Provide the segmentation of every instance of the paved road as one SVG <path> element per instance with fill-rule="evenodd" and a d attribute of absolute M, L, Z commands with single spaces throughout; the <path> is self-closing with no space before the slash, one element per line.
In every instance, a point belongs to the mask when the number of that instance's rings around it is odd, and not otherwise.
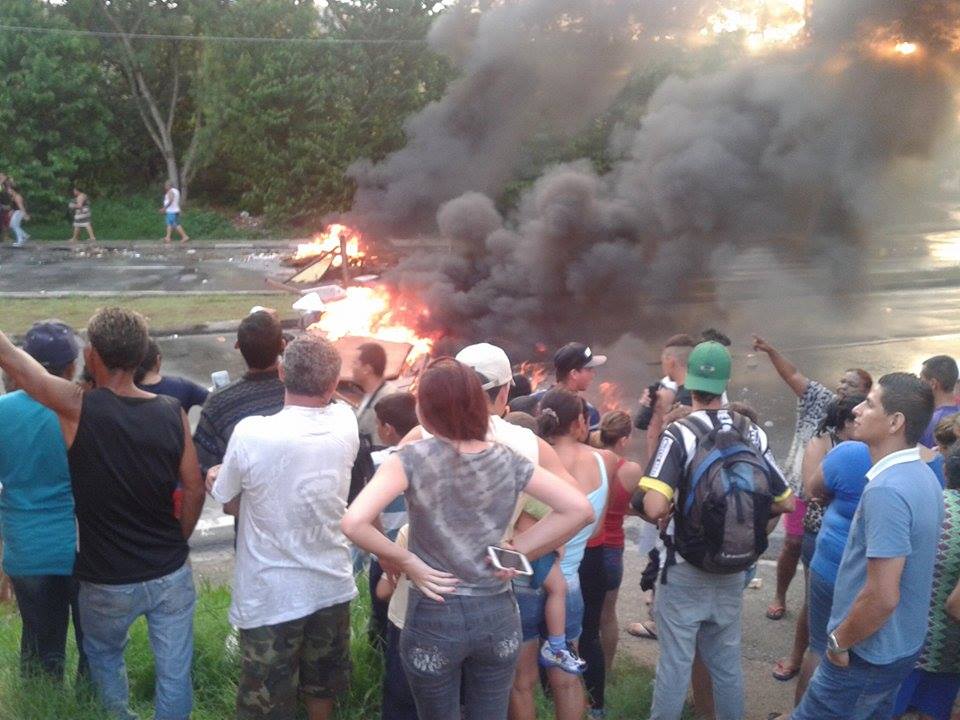
<path fill-rule="evenodd" d="M 735 261 L 722 275 L 715 288 L 717 303 L 695 293 L 661 310 L 673 318 L 647 334 L 656 340 L 625 339 L 605 349 L 611 359 L 599 379 L 620 383 L 625 398 L 631 398 L 658 376 L 659 340 L 677 331 L 717 326 L 733 338 L 735 365 L 730 398 L 748 400 L 760 413 L 779 458 L 786 454 L 794 423 L 795 402 L 763 357 L 755 357 L 749 347 L 750 334 L 757 331 L 782 348 L 807 375 L 832 386 L 846 367 L 863 367 L 876 376 L 894 370 L 918 370 L 923 359 L 939 353 L 960 353 L 960 215 L 954 214 L 927 224 L 890 229 L 874 238 L 863 262 L 863 282 L 856 291 L 840 297 L 823 291 L 820 277 L 798 265 L 776 262 L 760 253 Z M 187 250 L 153 245 L 114 251 L 97 258 L 50 248 L 20 250 L 0 246 L 0 292 L 71 291 L 262 291 L 264 274 L 279 272 L 276 248 L 197 247 Z M 761 616 L 772 593 L 772 566 L 761 567 L 764 588 L 747 593 L 744 655 L 749 670 L 750 718 L 763 718 L 768 710 L 788 707 L 793 687 L 770 680 L 768 665 L 790 647 L 792 618 L 773 624 Z M 185 375 L 206 384 L 212 371 L 228 368 L 235 377 L 243 367 L 233 347 L 233 335 L 214 335 L 162 339 L 166 372 Z M 212 506 L 206 508 L 194 543 L 198 562 L 217 578 L 227 577 L 231 560 L 231 522 Z M 628 620 L 642 612 L 636 586 L 640 559 L 634 550 L 629 553 L 621 617 Z M 655 645 L 630 639 L 624 645 L 648 661 L 655 659 Z M 775 558 L 781 540 L 775 536 L 769 554 Z M 796 588 L 790 598 L 796 608 Z"/>

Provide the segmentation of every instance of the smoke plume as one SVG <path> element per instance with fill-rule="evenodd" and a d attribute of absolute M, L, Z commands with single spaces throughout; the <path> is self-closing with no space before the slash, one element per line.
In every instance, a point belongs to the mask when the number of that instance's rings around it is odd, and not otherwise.
<path fill-rule="evenodd" d="M 714 275 L 726 271 L 726 259 L 762 246 L 778 257 L 830 269 L 827 280 L 839 288 L 852 282 L 873 216 L 905 190 L 889 182 L 901 162 L 927 159 L 952 121 L 960 4 L 955 1 L 832 0 L 815 3 L 808 41 L 798 50 L 743 59 L 734 66 L 693 79 L 670 78 L 653 94 L 639 128 L 621 142 L 623 157 L 607 175 L 597 175 L 586 160 L 551 168 L 524 194 L 515 213 L 502 218 L 491 199 L 511 176 L 520 145 L 545 121 L 558 133 L 574 131 L 610 103 L 649 43 L 650 29 L 698 16 L 699 2 L 675 4 L 668 15 L 639 17 L 637 7 L 667 5 L 616 0 L 514 0 L 475 14 L 468 2 L 438 19 L 431 40 L 460 62 L 464 74 L 443 99 L 408 121 L 409 145 L 380 164 L 355 168 L 359 188 L 352 213 L 366 226 L 401 236 L 413 232 L 438 232 L 451 241 L 455 253 L 410 257 L 388 279 L 402 291 L 417 294 L 431 309 L 426 329 L 470 339 L 495 338 L 514 349 L 578 338 L 607 343 L 628 333 L 643 334 L 651 319 L 643 315 L 649 299 L 669 299 L 681 291 L 709 293 Z M 918 43 L 913 54 L 895 52 L 898 40 Z"/>

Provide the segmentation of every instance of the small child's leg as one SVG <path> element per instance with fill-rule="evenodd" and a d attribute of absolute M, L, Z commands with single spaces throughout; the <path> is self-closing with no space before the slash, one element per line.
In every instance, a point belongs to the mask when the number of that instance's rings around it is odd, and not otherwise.
<path fill-rule="evenodd" d="M 560 569 L 560 565 L 558 561 L 554 564 L 543 583 L 543 587 L 546 594 L 545 611 L 545 622 L 548 634 L 548 641 L 552 648 L 559 651 L 566 648 L 565 624 L 566 620 L 566 599 L 567 585 Z"/>

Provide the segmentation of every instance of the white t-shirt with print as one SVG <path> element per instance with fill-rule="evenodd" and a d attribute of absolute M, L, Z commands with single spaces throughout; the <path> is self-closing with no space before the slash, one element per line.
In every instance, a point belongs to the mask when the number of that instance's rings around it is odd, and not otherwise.
<path fill-rule="evenodd" d="M 218 502 L 226 502 L 241 494 L 233 593 L 229 617 L 231 623 L 243 629 L 272 625 L 304 617 L 318 610 L 348 601 L 357 596 L 349 544 L 339 527 L 345 510 L 352 466 L 359 448 L 358 424 L 350 407 L 336 402 L 321 409 L 290 405 L 274 416 L 252 416 L 238 423 L 230 440 L 221 470 L 211 494 Z"/>
<path fill-rule="evenodd" d="M 180 191 L 176 188 L 172 188 L 164 195 L 164 208 L 166 213 L 177 213 L 181 212 L 180 207 Z"/>

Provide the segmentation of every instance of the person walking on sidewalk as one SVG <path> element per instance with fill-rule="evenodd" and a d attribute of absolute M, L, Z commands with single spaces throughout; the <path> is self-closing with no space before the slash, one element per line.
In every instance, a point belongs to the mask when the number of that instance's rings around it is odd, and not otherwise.
<path fill-rule="evenodd" d="M 78 242 L 81 229 L 85 229 L 89 240 L 92 244 L 96 239 L 92 227 L 92 214 L 89 197 L 74 185 L 73 192 L 73 199 L 69 204 L 69 208 L 73 213 L 73 234 L 69 242 Z"/>
<path fill-rule="evenodd" d="M 164 183 L 164 192 L 163 206 L 160 211 L 165 214 L 166 230 L 166 234 L 163 243 L 170 243 L 172 232 L 175 228 L 180 235 L 181 243 L 186 243 L 190 239 L 185 232 L 180 222 L 180 214 L 181 212 L 180 201 L 181 194 L 178 188 L 174 187 L 169 180 Z"/>
<path fill-rule="evenodd" d="M 30 216 L 26 209 L 25 201 L 12 179 L 8 178 L 6 182 L 6 190 L 13 204 L 13 211 L 10 221 L 10 227 L 16 237 L 12 247 L 23 247 L 30 238 L 29 234 L 22 228 L 22 222 L 30 220 Z"/>

